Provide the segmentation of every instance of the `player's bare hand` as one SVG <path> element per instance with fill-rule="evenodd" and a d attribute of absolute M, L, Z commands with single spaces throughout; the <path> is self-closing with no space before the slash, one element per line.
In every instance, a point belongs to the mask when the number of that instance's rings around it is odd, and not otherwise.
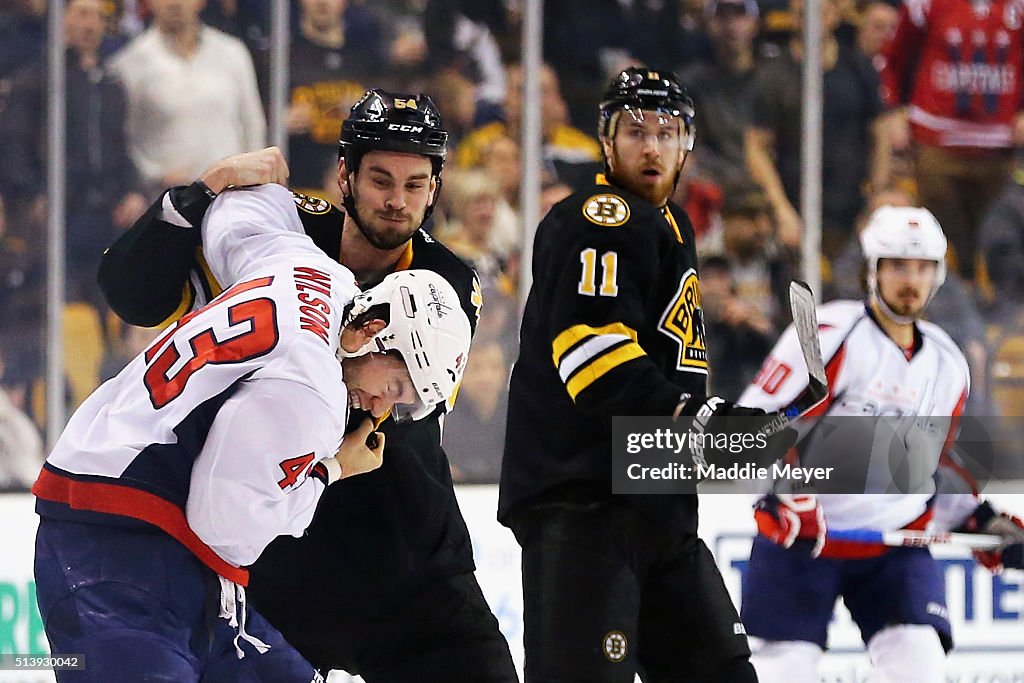
<path fill-rule="evenodd" d="M 373 432 L 373 421 L 367 418 L 352 432 L 345 436 L 335 457 L 341 465 L 342 472 L 341 479 L 373 471 L 382 465 L 385 436 L 380 432 Z M 375 443 L 372 448 L 367 445 L 371 432 L 376 438 Z"/>
<path fill-rule="evenodd" d="M 244 153 L 225 158 L 215 163 L 199 177 L 212 191 L 218 193 L 230 187 L 241 187 L 274 183 L 285 185 L 289 174 L 288 166 L 279 148 L 271 146 L 257 151 Z"/>

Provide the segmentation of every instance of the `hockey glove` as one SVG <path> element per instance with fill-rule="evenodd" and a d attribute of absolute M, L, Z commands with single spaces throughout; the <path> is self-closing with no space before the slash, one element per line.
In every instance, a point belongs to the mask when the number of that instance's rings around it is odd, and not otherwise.
<path fill-rule="evenodd" d="M 1003 568 L 1024 569 L 1024 521 L 1020 517 L 1003 512 L 997 512 L 987 501 L 983 501 L 955 532 L 980 533 L 997 535 L 1003 538 L 1003 543 L 994 549 L 973 551 L 976 560 L 991 571 L 998 572 Z"/>
<path fill-rule="evenodd" d="M 703 459 L 710 464 L 725 466 L 738 462 L 751 462 L 760 466 L 767 466 L 783 457 L 797 440 L 797 432 L 790 427 L 770 435 L 761 433 L 776 416 L 770 415 L 761 409 L 741 406 L 716 396 L 690 396 L 684 394 L 673 416 L 693 418 L 692 433 L 702 438 L 695 440 L 704 448 L 694 448 L 694 461 Z"/>
<path fill-rule="evenodd" d="M 826 524 L 824 514 L 815 495 L 769 494 L 756 501 L 754 514 L 759 533 L 776 544 L 813 557 L 819 557 L 825 544 L 826 536 Z"/>

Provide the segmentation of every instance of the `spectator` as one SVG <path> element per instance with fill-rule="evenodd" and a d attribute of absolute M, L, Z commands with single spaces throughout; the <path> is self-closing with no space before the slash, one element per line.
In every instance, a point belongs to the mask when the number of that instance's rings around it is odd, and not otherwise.
<path fill-rule="evenodd" d="M 885 0 L 870 0 L 861 12 L 857 34 L 856 42 L 858 49 L 875 63 L 876 58 L 879 57 L 894 35 L 899 18 L 899 11 L 892 3 Z"/>
<path fill-rule="evenodd" d="M 423 16 L 428 68 L 433 71 L 445 68 L 454 68 L 472 81 L 476 87 L 476 100 L 496 108 L 504 100 L 506 89 L 506 76 L 499 47 L 495 36 L 505 29 L 505 10 L 501 0 L 427 0 Z"/>
<path fill-rule="evenodd" d="M 198 16 L 204 0 L 150 0 L 154 18 L 153 25 L 133 40 L 111 60 L 111 66 L 124 82 L 128 95 L 127 131 L 131 156 L 145 183 L 154 194 L 162 188 L 190 182 L 215 160 L 265 146 L 266 126 L 251 57 L 242 41 L 202 24 Z"/>
<path fill-rule="evenodd" d="M 500 135 L 492 139 L 485 147 L 483 151 L 481 167 L 493 178 L 498 181 L 503 198 L 507 201 L 510 206 L 519 206 L 519 192 L 521 181 L 519 142 L 506 135 Z"/>
<path fill-rule="evenodd" d="M 33 249 L 30 242 L 9 230 L 4 199 L 0 194 L 0 342 L 6 355 L 7 374 L 3 377 L 8 389 L 13 391 L 16 386 L 21 393 L 27 393 L 42 373 L 45 320 L 45 265 L 43 253 Z"/>
<path fill-rule="evenodd" d="M 444 444 L 451 463 L 453 481 L 460 483 L 497 483 L 500 473 L 506 420 L 510 363 L 506 350 L 498 338 L 476 338 L 461 384 L 456 409 L 445 418 Z M 485 306 L 481 316 L 487 315 Z"/>
<path fill-rule="evenodd" d="M 721 248 L 716 250 L 713 239 L 706 240 L 703 246 L 706 252 L 718 252 L 729 264 L 732 287 L 738 299 L 751 308 L 763 321 L 751 326 L 773 337 L 789 322 L 788 287 L 793 274 L 789 257 L 775 242 L 771 204 L 762 190 L 756 184 L 748 183 L 725 188 L 721 215 Z"/>
<path fill-rule="evenodd" d="M 445 68 L 436 73 L 429 83 L 427 89 L 435 100 L 443 120 L 449 130 L 449 144 L 455 148 L 473 128 L 476 122 L 477 108 L 475 86 L 469 79 L 453 68 Z"/>
<path fill-rule="evenodd" d="M 67 63 L 66 138 L 66 199 L 67 203 L 66 254 L 68 298 L 103 307 L 103 299 L 96 283 L 96 272 L 102 251 L 112 242 L 118 231 L 129 227 L 149 204 L 140 192 L 138 175 L 128 154 L 124 128 L 126 106 L 124 89 L 108 72 L 100 51 L 106 29 L 102 0 L 69 0 L 64 17 Z M 9 139 L 3 184 L 14 197 L 29 198 L 40 214 L 46 203 L 46 150 L 44 121 L 40 115 L 46 105 L 45 65 L 40 63 L 28 68 L 15 78 L 8 110 L 4 111 L 5 126 L 15 131 L 13 139 Z"/>
<path fill-rule="evenodd" d="M 676 47 L 669 62 L 675 65 L 676 70 L 682 71 L 693 65 L 713 61 L 714 53 L 708 34 L 706 24 L 709 13 L 709 0 L 679 0 Z M 655 64 L 661 59 L 654 59 Z"/>
<path fill-rule="evenodd" d="M 1021 29 L 1021 12 L 1016 0 L 993 0 L 982 5 L 962 0 L 934 0 L 926 3 L 907 3 L 902 8 L 895 36 L 885 51 L 881 69 L 884 101 L 891 111 L 887 117 L 896 147 L 906 147 L 912 140 L 919 200 L 932 211 L 947 235 L 953 249 L 949 264 L 970 280 L 974 278 L 978 231 L 985 212 L 998 195 L 1012 170 L 1014 146 L 1024 143 L 1024 114 L 1019 113 L 1024 87 L 1024 33 Z"/>
<path fill-rule="evenodd" d="M 855 220 L 863 205 L 862 187 L 867 180 L 876 187 L 886 186 L 889 169 L 888 137 L 881 132 L 878 122 L 880 108 L 878 76 L 868 59 L 857 51 L 841 46 L 832 34 L 840 18 L 838 0 L 823 0 L 822 9 L 824 36 L 821 55 L 824 70 L 822 240 L 824 255 L 835 256 L 853 233 Z M 767 60 L 760 69 L 755 86 L 753 123 L 744 136 L 747 161 L 751 176 L 765 189 L 778 220 L 780 241 L 787 245 L 798 245 L 803 229 L 799 212 L 802 134 L 801 97 L 803 47 L 800 28 L 777 59 Z M 804 0 L 790 0 L 791 13 L 802 23 Z"/>
<path fill-rule="evenodd" d="M 550 66 L 544 65 L 540 71 L 541 109 L 541 124 L 544 141 L 543 158 L 545 165 L 559 178 L 572 174 L 572 166 L 583 164 L 597 164 L 601 158 L 601 149 L 595 138 L 568 124 L 566 103 L 561 94 L 557 76 Z M 520 135 L 520 120 L 522 101 L 523 71 L 519 64 L 508 67 L 508 88 L 504 109 L 504 121 L 493 122 L 475 130 L 466 137 L 457 149 L 455 159 L 457 165 L 462 168 L 480 166 L 484 159 L 484 149 L 497 137 L 505 136 L 517 140 Z"/>
<path fill-rule="evenodd" d="M 200 15 L 203 22 L 210 26 L 242 40 L 253 54 L 270 47 L 271 2 L 267 0 L 208 0 Z"/>
<path fill-rule="evenodd" d="M 755 0 L 712 0 L 707 6 L 707 32 L 713 48 L 712 60 L 694 65 L 682 74 L 682 81 L 694 95 L 697 127 L 700 132 L 700 142 L 693 152 L 701 174 L 720 185 L 742 182 L 748 179 L 742 136 L 752 121 L 756 66 L 754 43 L 758 30 L 758 9 Z"/>
<path fill-rule="evenodd" d="M 979 237 L 979 251 L 983 260 L 986 283 L 990 291 L 988 297 L 991 301 L 991 319 L 1001 321 L 1011 317 L 1024 306 L 1024 270 L 1020 267 L 1024 260 L 1024 166 L 1014 172 L 982 219 Z"/>
<path fill-rule="evenodd" d="M 540 208 L 539 215 L 542 217 L 546 215 L 554 205 L 571 195 L 573 191 L 570 186 L 562 182 L 554 181 L 542 186 L 540 201 Z"/>
<path fill-rule="evenodd" d="M 347 0 L 300 0 L 299 28 L 290 45 L 290 101 L 286 116 L 288 132 L 288 161 L 291 174 L 288 182 L 294 189 L 309 194 L 316 194 L 326 168 L 335 169 L 338 150 L 338 132 L 347 112 L 367 89 L 366 85 L 379 64 L 369 52 L 354 47 L 349 30 L 344 20 Z"/>
<path fill-rule="evenodd" d="M 514 252 L 501 253 L 501 235 L 515 230 L 514 215 L 503 199 L 498 182 L 486 173 L 478 170 L 450 172 L 447 178 L 445 200 L 447 223 L 443 230 L 439 230 L 437 237 L 458 256 L 472 265 L 481 279 L 481 283 L 501 286 L 505 291 L 509 291 L 518 266 L 518 254 Z M 504 222 L 513 221 L 512 227 L 500 225 Z"/>
<path fill-rule="evenodd" d="M 44 460 L 43 443 L 38 430 L 30 418 L 16 404 L 8 393 L 3 352 L 0 350 L 0 492 L 17 491 L 27 491 L 32 485 L 38 475 Z"/>
<path fill-rule="evenodd" d="M 39 60 L 44 56 L 45 39 L 45 20 L 46 0 L 15 0 L 5 4 L 5 10 L 0 13 L 0 87 L 3 79 L 19 69 Z M 0 101 L 2 101 L 2 92 L 0 92 Z"/>
<path fill-rule="evenodd" d="M 717 394 L 740 393 L 758 372 L 760 361 L 771 349 L 775 336 L 771 321 L 737 294 L 731 274 L 731 264 L 723 256 L 710 256 L 701 262 L 701 301 L 709 349 L 711 391 Z"/>
<path fill-rule="evenodd" d="M 620 0 L 563 0 L 544 3 L 544 56 L 554 69 L 563 85 L 569 118 L 573 126 L 589 131 L 594 127 L 593 114 L 599 103 L 598 99 L 606 80 L 628 63 L 645 63 L 662 68 L 672 68 L 691 58 L 688 54 L 695 43 L 689 37 L 699 35 L 699 29 L 684 37 L 680 35 L 681 18 L 678 0 L 666 0 L 655 2 L 624 2 Z"/>

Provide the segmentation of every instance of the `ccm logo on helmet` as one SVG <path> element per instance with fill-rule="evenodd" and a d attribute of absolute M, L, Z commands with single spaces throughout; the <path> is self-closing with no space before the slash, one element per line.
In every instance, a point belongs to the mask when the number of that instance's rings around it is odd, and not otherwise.
<path fill-rule="evenodd" d="M 418 133 L 424 130 L 423 126 L 419 126 L 406 124 L 398 124 L 392 123 L 388 125 L 388 131 L 396 131 Z"/>

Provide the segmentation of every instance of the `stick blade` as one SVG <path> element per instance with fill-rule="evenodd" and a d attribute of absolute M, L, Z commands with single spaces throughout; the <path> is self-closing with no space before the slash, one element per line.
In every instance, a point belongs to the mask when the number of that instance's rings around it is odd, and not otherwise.
<path fill-rule="evenodd" d="M 828 383 L 821 352 L 815 304 L 813 292 L 805 282 L 794 280 L 790 286 L 790 301 L 795 329 L 809 375 L 811 394 L 819 401 L 828 394 Z"/>

